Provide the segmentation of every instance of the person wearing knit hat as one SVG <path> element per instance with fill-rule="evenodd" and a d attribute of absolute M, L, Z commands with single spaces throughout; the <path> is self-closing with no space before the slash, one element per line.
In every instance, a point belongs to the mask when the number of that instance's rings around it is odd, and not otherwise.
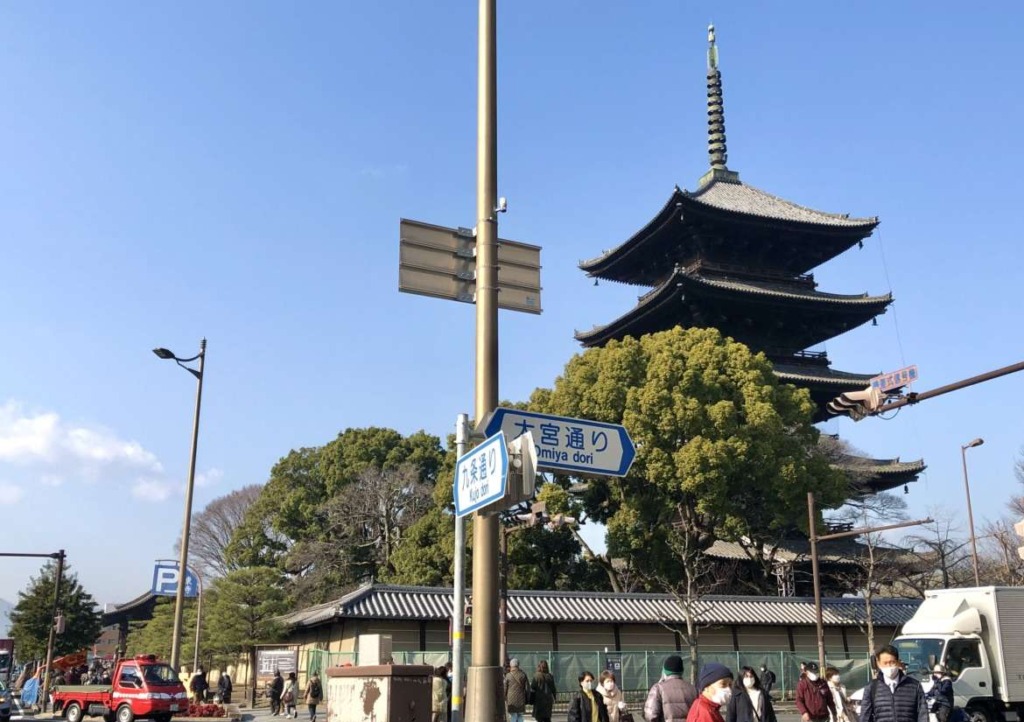
<path fill-rule="evenodd" d="M 697 691 L 691 683 L 682 679 L 683 661 L 679 655 L 671 655 L 664 660 L 662 679 L 652 686 L 644 706 L 644 716 L 647 721 L 660 720 L 667 722 L 684 722 L 690 709 L 697 697 Z"/>
<path fill-rule="evenodd" d="M 700 669 L 699 684 L 700 695 L 692 707 L 687 722 L 724 722 L 720 708 L 729 704 L 732 694 L 733 674 L 729 668 L 717 662 L 711 662 L 706 664 Z"/>

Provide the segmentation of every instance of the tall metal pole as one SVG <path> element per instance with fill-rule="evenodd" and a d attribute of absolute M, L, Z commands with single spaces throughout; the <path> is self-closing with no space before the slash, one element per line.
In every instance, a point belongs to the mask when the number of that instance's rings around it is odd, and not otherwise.
<path fill-rule="evenodd" d="M 57 562 L 56 567 L 54 596 L 47 648 L 43 687 L 41 698 L 41 707 L 45 711 L 47 707 L 51 682 L 51 667 L 53 660 L 57 619 L 59 612 L 59 605 L 65 556 L 65 552 L 62 548 L 56 555 Z"/>
<path fill-rule="evenodd" d="M 463 658 L 465 615 L 465 518 L 455 516 L 455 525 L 453 610 L 452 615 L 452 689 L 451 722 L 462 722 L 464 702 L 463 693 Z M 458 414 L 456 426 L 456 447 L 457 457 L 461 457 L 467 450 L 469 439 L 468 414 Z"/>
<path fill-rule="evenodd" d="M 201 633 L 202 611 L 202 603 L 204 587 L 202 576 L 197 571 L 193 570 L 193 573 L 196 575 L 199 585 L 197 600 L 197 613 L 195 639 L 193 669 L 193 673 L 198 669 L 199 663 L 199 654 Z"/>
<path fill-rule="evenodd" d="M 813 492 L 808 492 L 807 499 L 809 522 L 809 530 L 810 550 L 812 561 L 812 571 L 815 611 L 816 633 L 818 652 L 818 663 L 821 670 L 825 670 L 825 651 L 819 568 L 817 549 L 817 542 L 815 500 Z"/>
<path fill-rule="evenodd" d="M 476 290 L 476 349 L 475 418 L 478 424 L 498 405 L 498 374 L 497 201 L 496 0 L 479 0 L 478 39 L 478 116 L 476 246 L 477 267 Z M 473 722 L 498 722 L 504 719 L 504 707 L 501 703 L 501 669 L 498 658 L 497 609 L 498 516 L 478 512 L 474 515 L 473 546 L 472 664 L 469 668 L 467 694 L 467 719 Z"/>
<path fill-rule="evenodd" d="M 974 577 L 976 586 L 981 586 L 980 582 L 979 565 L 971 498 L 966 460 L 966 449 L 978 445 L 982 443 L 980 439 L 977 439 L 965 445 L 961 445 L 964 483 L 965 487 L 969 522 L 970 541 L 972 549 L 972 560 Z"/>
<path fill-rule="evenodd" d="M 183 610 L 184 604 L 192 505 L 195 476 L 196 459 L 203 383 L 206 346 L 206 338 L 201 340 L 200 348 L 198 372 L 193 372 L 197 379 L 197 388 L 191 446 L 189 472 L 186 490 L 184 516 L 180 555 L 178 567 L 179 576 L 176 594 L 170 665 L 176 673 L 180 672 L 179 665 Z"/>
<path fill-rule="evenodd" d="M 499 525 L 500 588 L 499 611 L 499 659 L 503 669 L 509 657 L 507 646 L 508 602 L 508 536 L 509 530 L 503 525 Z"/>

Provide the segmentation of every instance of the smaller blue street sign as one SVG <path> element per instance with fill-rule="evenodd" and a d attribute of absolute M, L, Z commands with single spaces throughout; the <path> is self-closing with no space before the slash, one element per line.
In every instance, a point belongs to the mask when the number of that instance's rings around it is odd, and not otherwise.
<path fill-rule="evenodd" d="M 176 596 L 178 583 L 178 566 L 177 562 L 157 561 L 154 568 L 153 582 L 151 591 L 154 595 L 163 596 Z M 185 598 L 194 598 L 198 596 L 199 584 L 198 577 L 189 568 L 186 572 L 185 587 Z"/>
<path fill-rule="evenodd" d="M 498 407 L 487 421 L 484 433 L 490 435 L 502 430 L 512 440 L 529 430 L 532 434 L 535 442 L 537 467 L 594 476 L 625 476 L 635 459 L 635 448 L 625 428 L 619 425 L 568 417 L 562 417 Z"/>
<path fill-rule="evenodd" d="M 919 374 L 917 365 L 912 365 L 893 372 L 887 373 L 874 377 L 870 381 L 870 387 L 878 389 L 884 393 L 890 392 L 908 385 L 918 380 Z"/>
<path fill-rule="evenodd" d="M 502 499 L 506 493 L 508 469 L 508 454 L 505 441 L 505 435 L 500 431 L 458 459 L 456 466 L 454 484 L 454 499 L 457 517 L 462 517 Z"/>

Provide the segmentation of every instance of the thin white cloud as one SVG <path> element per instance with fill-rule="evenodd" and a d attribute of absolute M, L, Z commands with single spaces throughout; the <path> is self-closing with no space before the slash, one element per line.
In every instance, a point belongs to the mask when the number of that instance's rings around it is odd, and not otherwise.
<path fill-rule="evenodd" d="M 4 483 L 0 483 L 0 506 L 17 504 L 24 496 L 24 490 L 19 486 L 12 484 Z"/>
<path fill-rule="evenodd" d="M 133 497 L 142 501 L 149 502 L 162 502 L 167 500 L 172 494 L 172 488 L 170 483 L 147 479 L 137 481 L 131 491 Z"/>
<path fill-rule="evenodd" d="M 124 440 L 108 429 L 67 424 L 55 412 L 34 412 L 24 409 L 22 405 L 12 400 L 0 405 L 0 463 L 4 462 L 47 469 L 76 468 L 91 477 L 115 467 L 150 473 L 160 473 L 164 469 L 155 455 L 145 449 L 136 441 Z"/>
<path fill-rule="evenodd" d="M 0 484 L 0 504 L 15 504 L 25 498 L 24 489 L 36 486 L 57 487 L 69 482 L 103 482 L 106 486 L 120 484 L 129 489 L 135 498 L 150 502 L 160 502 L 183 492 L 165 478 L 163 466 L 158 458 L 136 441 L 124 438 L 112 430 L 96 425 L 74 424 L 64 421 L 57 412 L 29 409 L 15 400 L 0 404 L 0 471 L 6 480 Z M 211 468 L 205 476 L 211 483 L 222 477 L 222 472 Z"/>
<path fill-rule="evenodd" d="M 224 475 L 223 471 L 218 468 L 211 468 L 197 474 L 195 480 L 196 486 L 201 487 L 206 487 L 214 485 L 218 483 L 223 479 Z"/>

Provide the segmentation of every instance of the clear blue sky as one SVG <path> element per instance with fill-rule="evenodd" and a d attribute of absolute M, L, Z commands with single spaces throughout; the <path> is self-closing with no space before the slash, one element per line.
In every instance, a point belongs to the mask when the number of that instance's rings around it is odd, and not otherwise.
<path fill-rule="evenodd" d="M 157 345 L 191 356 L 203 335 L 210 338 L 196 508 L 236 487 L 265 481 L 272 463 L 296 446 L 323 444 L 344 428 L 374 425 L 447 434 L 457 413 L 472 410 L 473 308 L 397 292 L 398 218 L 408 217 L 451 226 L 474 224 L 476 3 L 373 2 L 4 3 L 0 8 L 0 338 L 0 496 L 6 551 L 68 550 L 69 561 L 99 602 L 122 602 L 148 589 L 153 559 L 169 556 L 180 528 L 194 389 L 191 376 L 149 353 Z M 1024 10 L 1012 2 L 982 10 L 962 3 L 722 3 L 632 2 L 502 2 L 499 14 L 500 194 L 510 198 L 500 235 L 543 246 L 543 316 L 501 313 L 501 397 L 518 400 L 553 380 L 577 348 L 572 331 L 608 321 L 631 308 L 640 289 L 588 282 L 575 264 L 623 241 L 658 212 L 675 184 L 692 189 L 706 168 L 705 52 L 708 21 L 718 28 L 731 165 L 747 182 L 807 206 L 883 219 L 874 237 L 815 272 L 823 291 L 894 293 L 897 301 L 884 317 L 826 345 L 836 368 L 868 373 L 919 364 L 922 390 L 1024 359 L 1019 330 L 1024 102 L 1019 91 Z M 969 453 L 978 517 L 996 517 L 1017 486 L 1011 468 L 1024 439 L 1018 408 L 1024 377 L 1018 374 L 905 410 L 894 421 L 832 421 L 823 427 L 878 457 L 926 458 L 930 469 L 907 497 L 916 516 L 936 505 L 963 516 L 959 444 L 981 435 L 987 443 Z M 0 596 L 14 602 L 37 563 L 1 560 Z"/>

